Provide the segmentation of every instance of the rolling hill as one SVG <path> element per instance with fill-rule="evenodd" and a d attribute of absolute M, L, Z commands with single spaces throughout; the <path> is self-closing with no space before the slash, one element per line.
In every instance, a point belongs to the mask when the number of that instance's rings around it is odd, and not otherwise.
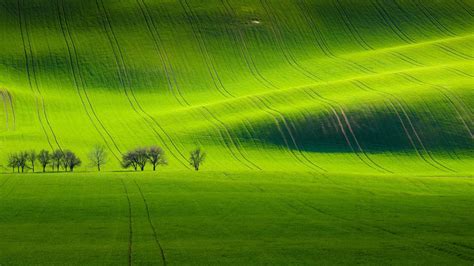
<path fill-rule="evenodd" d="M 0 11 L 0 129 L 0 265 L 392 265 L 471 265 L 474 260 L 474 143 L 473 139 L 474 73 L 474 1 L 464 0 L 436 1 L 360 0 L 1 0 Z M 12 173 L 6 162 L 10 153 L 31 149 L 72 150 L 82 158 L 84 164 L 73 173 Z M 149 165 L 144 173 L 122 170 L 120 160 L 128 149 L 159 144 L 166 151 L 169 165 L 151 173 Z M 107 148 L 108 161 L 100 174 L 87 161 L 88 153 L 98 144 Z M 201 146 L 208 155 L 201 172 L 194 172 L 187 161 L 190 150 Z"/>
<path fill-rule="evenodd" d="M 2 163 L 9 152 L 24 149 L 74 149 L 84 158 L 95 144 L 106 145 L 112 158 L 109 169 L 118 169 L 121 154 L 129 148 L 154 144 L 164 146 L 172 169 L 187 168 L 187 154 L 192 147 L 203 146 L 209 153 L 208 167 L 214 170 L 245 169 L 259 170 L 304 169 L 325 172 L 470 172 L 473 155 L 473 132 L 472 5 L 469 1 L 409 2 L 293 1 L 147 1 L 141 0 L 99 1 L 18 1 L 4 0 L 1 5 L 0 24 L 2 35 L 0 54 L 0 86 L 2 90 Z"/>

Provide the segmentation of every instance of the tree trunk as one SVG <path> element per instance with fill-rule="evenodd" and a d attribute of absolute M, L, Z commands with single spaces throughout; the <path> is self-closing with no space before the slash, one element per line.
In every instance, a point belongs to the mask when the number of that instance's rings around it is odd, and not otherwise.
<path fill-rule="evenodd" d="M 153 164 L 153 171 L 157 170 L 156 169 L 156 164 Z"/>
<path fill-rule="evenodd" d="M 43 165 L 43 174 L 46 170 L 44 169 L 46 169 L 46 165 Z"/>
<path fill-rule="evenodd" d="M 100 172 L 101 171 L 100 166 L 100 164 L 97 164 L 98 171 Z"/>

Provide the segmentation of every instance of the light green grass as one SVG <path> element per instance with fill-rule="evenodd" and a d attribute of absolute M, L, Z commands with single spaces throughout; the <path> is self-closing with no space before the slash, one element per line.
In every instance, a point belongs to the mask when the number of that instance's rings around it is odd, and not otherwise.
<path fill-rule="evenodd" d="M 166 171 L 157 173 L 50 174 L 4 175 L 0 177 L 0 218 L 0 262 L 5 265 L 30 264 L 93 264 L 126 265 L 128 260 L 129 230 L 129 213 L 126 189 L 130 200 L 132 229 L 131 256 L 133 264 L 161 264 L 162 260 L 150 222 L 156 231 L 157 238 L 164 251 L 166 261 L 170 265 L 195 264 L 231 264 L 238 265 L 261 264 L 317 264 L 430 265 L 434 264 L 453 265 L 467 265 L 474 259 L 473 210 L 474 205 L 472 176 L 443 176 L 433 177 L 404 175 L 386 176 L 348 175 L 344 174 L 327 176 L 304 172 L 205 172 L 201 173 Z"/>

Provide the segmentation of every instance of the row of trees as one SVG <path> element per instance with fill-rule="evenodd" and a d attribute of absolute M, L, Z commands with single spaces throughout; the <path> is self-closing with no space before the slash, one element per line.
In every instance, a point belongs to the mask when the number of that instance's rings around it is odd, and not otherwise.
<path fill-rule="evenodd" d="M 62 168 L 66 171 L 73 171 L 76 167 L 80 166 L 82 162 L 80 158 L 73 152 L 69 150 L 56 150 L 52 152 L 46 150 L 42 150 L 38 153 L 35 151 L 24 151 L 16 153 L 10 154 L 8 158 L 8 166 L 14 170 L 15 172 L 15 168 L 19 174 L 20 170 L 23 173 L 26 169 L 30 169 L 35 173 L 35 165 L 39 164 L 42 168 L 43 172 L 45 172 L 48 165 L 52 167 L 53 172 L 55 169 L 59 172 L 60 168 Z"/>
<path fill-rule="evenodd" d="M 139 168 L 143 172 L 148 161 L 153 167 L 153 171 L 155 171 L 157 166 L 162 165 L 167 165 L 168 163 L 164 151 L 161 147 L 153 146 L 146 148 L 137 148 L 133 150 L 126 152 L 122 157 L 122 167 L 127 169 L 132 167 L 136 172 Z"/>
<path fill-rule="evenodd" d="M 35 151 L 26 151 L 10 154 L 8 158 L 8 166 L 19 173 L 30 169 L 35 173 L 35 166 L 38 165 L 42 167 L 42 171 L 46 172 L 46 167 L 51 166 L 52 171 L 60 171 L 61 167 L 65 172 L 69 171 L 73 172 L 75 168 L 82 164 L 81 159 L 73 152 L 69 150 L 56 150 L 52 152 L 46 150 L 42 150 L 38 153 Z M 147 164 L 151 163 L 154 172 L 159 165 L 167 165 L 168 163 L 163 148 L 156 146 L 136 148 L 123 154 L 122 159 L 122 167 L 126 169 L 132 168 L 136 171 L 140 170 L 144 171 Z M 91 165 L 97 167 L 98 172 L 107 162 L 107 152 L 103 146 L 96 146 L 88 155 Z M 197 172 L 206 157 L 206 153 L 199 148 L 190 152 L 189 163 Z"/>

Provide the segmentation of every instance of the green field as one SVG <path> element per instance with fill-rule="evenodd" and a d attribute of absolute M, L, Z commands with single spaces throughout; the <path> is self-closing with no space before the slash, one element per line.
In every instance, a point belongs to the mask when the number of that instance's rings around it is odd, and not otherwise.
<path fill-rule="evenodd" d="M 419 1 L 343 0 L 1 0 L 0 7 L 0 161 L 0 265 L 33 264 L 160 264 L 164 256 L 168 264 L 424 264 L 472 264 L 474 260 L 474 195 L 472 178 L 474 173 L 474 48 L 474 1 L 465 0 Z M 13 174 L 6 161 L 10 153 L 31 149 L 72 150 L 84 161 L 75 174 Z M 158 145 L 166 151 L 169 165 L 152 174 L 148 165 L 145 173 L 122 172 L 120 161 L 123 153 L 136 147 Z M 99 175 L 87 161 L 87 155 L 96 144 L 105 146 L 110 159 Z M 195 174 L 187 161 L 190 150 L 201 146 L 208 154 L 201 172 Z"/>
<path fill-rule="evenodd" d="M 1 190 L 0 221 L 0 260 L 4 265 L 69 264 L 94 264 L 125 265 L 129 259 L 136 265 L 160 265 L 164 258 L 169 265 L 191 264 L 222 265 L 276 264 L 283 265 L 365 264 L 382 265 L 470 265 L 474 259 L 473 240 L 474 182 L 472 178 L 456 176 L 430 177 L 401 175 L 384 177 L 380 176 L 340 175 L 323 176 L 306 172 L 258 172 L 248 171 L 227 173 L 217 172 L 198 173 L 166 171 L 157 176 L 151 173 L 76 174 L 72 175 L 56 174 L 0 177 Z"/>

